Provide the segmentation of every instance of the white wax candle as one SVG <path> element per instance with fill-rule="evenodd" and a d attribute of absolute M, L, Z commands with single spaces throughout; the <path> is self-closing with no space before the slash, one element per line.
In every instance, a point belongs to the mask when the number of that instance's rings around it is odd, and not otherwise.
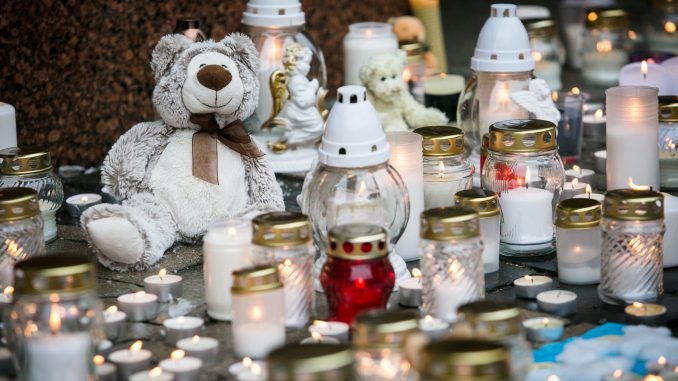
<path fill-rule="evenodd" d="M 583 194 L 576 195 L 572 198 L 588 198 L 593 199 L 599 202 L 604 202 L 605 195 L 598 193 L 585 193 Z"/>
<path fill-rule="evenodd" d="M 166 269 L 161 269 L 158 275 L 149 276 L 144 279 L 144 286 L 147 293 L 156 295 L 158 298 L 158 302 L 168 302 L 182 296 L 182 277 L 174 274 L 167 274 Z"/>
<path fill-rule="evenodd" d="M 474 287 L 473 283 L 465 274 L 457 274 L 457 276 L 449 279 L 434 286 L 433 316 L 451 323 L 455 322 L 457 318 L 457 310 L 459 306 L 476 300 L 470 294 L 468 290 Z"/>
<path fill-rule="evenodd" d="M 528 340 L 535 342 L 545 342 L 557 340 L 563 335 L 565 325 L 563 320 L 555 318 L 532 318 L 524 321 L 523 326 L 525 329 Z"/>
<path fill-rule="evenodd" d="M 619 86 L 645 86 L 657 88 L 659 96 L 666 95 L 672 95 L 672 85 L 671 76 L 667 70 L 659 64 L 649 63 L 644 61 L 627 64 L 622 68 L 619 75 Z"/>
<path fill-rule="evenodd" d="M 108 360 L 112 363 L 115 364 L 118 370 L 118 378 L 121 380 L 126 380 L 133 374 L 141 371 L 146 370 L 150 367 L 151 354 L 150 350 L 142 349 L 142 341 L 137 341 L 128 349 L 120 350 L 113 352 L 108 356 Z"/>
<path fill-rule="evenodd" d="M 338 340 L 342 343 L 348 343 L 349 325 L 345 323 L 341 322 L 330 321 L 328 322 L 315 320 L 309 328 L 309 333 L 312 334 L 316 332 L 320 334 L 325 337 L 330 337 L 334 338 Z"/>
<path fill-rule="evenodd" d="M 117 377 L 117 368 L 114 364 L 110 363 L 106 363 L 104 357 L 100 355 L 95 355 L 93 361 L 95 368 L 95 372 L 97 377 L 97 381 L 116 381 Z"/>
<path fill-rule="evenodd" d="M 635 302 L 625 308 L 625 313 L 627 316 L 627 323 L 634 324 L 642 324 L 651 326 L 662 325 L 666 323 L 666 318 L 667 308 L 661 304 Z"/>
<path fill-rule="evenodd" d="M 400 305 L 406 307 L 418 307 L 421 305 L 422 289 L 422 285 L 421 272 L 418 273 L 419 276 L 413 276 L 412 278 L 404 279 L 399 282 L 398 281 L 399 303 Z"/>
<path fill-rule="evenodd" d="M 550 290 L 548 291 L 544 291 L 537 295 L 537 301 L 540 311 L 558 315 L 559 316 L 566 316 L 574 314 L 576 312 L 577 294 L 573 292 L 564 290 Z"/>
<path fill-rule="evenodd" d="M 563 187 L 560 197 L 560 201 L 566 200 L 572 198 L 577 195 L 584 194 L 586 189 L 588 185 L 587 183 L 581 182 L 577 179 L 566 182 Z"/>
<path fill-rule="evenodd" d="M 193 337 L 200 332 L 204 324 L 203 318 L 188 316 L 181 316 L 174 318 L 168 319 L 163 322 L 163 325 L 165 329 L 165 342 L 169 345 L 175 345 L 181 339 Z"/>
<path fill-rule="evenodd" d="M 181 350 L 172 351 L 171 358 L 160 361 L 159 366 L 163 371 L 170 373 L 174 375 L 174 381 L 194 381 L 199 379 L 202 367 L 202 362 L 200 359 L 191 357 L 185 357 L 185 353 Z"/>
<path fill-rule="evenodd" d="M 502 212 L 501 237 L 501 242 L 512 244 L 535 244 L 548 242 L 553 239 L 553 215 L 552 206 L 553 194 L 545 189 L 533 188 L 516 188 L 500 194 L 499 201 Z"/>
<path fill-rule="evenodd" d="M 562 283 L 573 284 L 597 284 L 600 280 L 600 259 L 602 243 L 602 233 L 600 227 L 590 228 L 580 228 L 572 229 L 556 227 L 557 257 L 558 275 L 559 279 Z"/>
<path fill-rule="evenodd" d="M 628 62 L 629 58 L 625 51 L 618 50 L 611 47 L 611 42 L 603 40 L 598 42 L 599 51 L 583 53 L 583 68 L 582 73 L 584 78 L 587 82 L 604 85 L 613 85 L 617 83 L 619 78 L 619 69 Z"/>
<path fill-rule="evenodd" d="M 17 146 L 17 135 L 16 124 L 15 109 L 13 106 L 6 103 L 0 102 L 0 149 L 15 147 Z"/>
<path fill-rule="evenodd" d="M 104 318 L 106 329 L 108 339 L 113 341 L 120 337 L 124 329 L 126 317 L 126 314 L 123 312 L 118 310 L 117 306 L 110 306 L 104 313 Z"/>
<path fill-rule="evenodd" d="M 360 69 L 367 61 L 371 56 L 382 53 L 395 53 L 398 49 L 398 44 L 397 39 L 391 29 L 391 25 L 387 23 L 371 22 L 363 22 L 349 25 L 349 32 L 343 40 L 344 58 L 344 85 L 361 85 L 359 74 Z"/>
<path fill-rule="evenodd" d="M 175 379 L 171 373 L 163 372 L 159 366 L 150 370 L 146 370 L 139 372 L 135 373 L 129 377 L 129 381 L 174 381 Z"/>
<path fill-rule="evenodd" d="M 233 335 L 234 351 L 237 356 L 243 357 L 248 356 L 254 358 L 264 358 L 274 349 L 284 344 L 285 340 L 285 330 L 280 325 L 269 323 L 260 322 L 254 323 L 239 324 L 237 328 L 233 330 Z"/>
<path fill-rule="evenodd" d="M 126 313 L 128 321 L 146 321 L 154 319 L 157 314 L 157 295 L 146 293 L 144 290 L 139 292 L 126 294 L 122 295 L 117 298 L 119 309 Z"/>
<path fill-rule="evenodd" d="M 666 193 L 662 193 L 664 197 L 664 222 L 666 230 L 665 229 L 663 244 L 664 245 L 663 249 L 664 267 L 671 267 L 678 266 L 678 197 L 673 196 Z"/>
<path fill-rule="evenodd" d="M 573 166 L 573 168 L 565 171 L 566 180 L 571 182 L 575 178 L 581 181 L 585 184 L 591 181 L 591 180 L 595 174 L 594 170 L 589 169 L 581 168 L 577 166 Z"/>
<path fill-rule="evenodd" d="M 429 338 L 434 339 L 441 337 L 449 331 L 450 325 L 449 323 L 443 320 L 435 318 L 427 314 L 424 318 L 418 321 L 418 326 L 419 330 L 426 334 Z"/>
<path fill-rule="evenodd" d="M 178 349 L 184 350 L 187 356 L 202 359 L 204 366 L 210 366 L 216 363 L 218 353 L 219 343 L 216 339 L 208 337 L 201 337 L 196 335 L 190 338 L 185 338 L 178 341 L 176 345 Z"/>
<path fill-rule="evenodd" d="M 425 209 L 429 209 L 439 207 L 450 206 L 454 206 L 454 194 L 461 190 L 472 188 L 472 180 L 471 176 L 462 178 L 442 177 L 435 175 L 427 175 L 424 179 L 424 191 Z"/>
<path fill-rule="evenodd" d="M 515 293 L 517 297 L 531 299 L 535 299 L 538 294 L 544 291 L 552 289 L 553 281 L 550 277 L 544 276 L 535 276 L 525 275 L 525 276 L 517 279 L 513 282 Z"/>
<path fill-rule="evenodd" d="M 92 357 L 92 344 L 89 334 L 85 332 L 70 333 L 62 332 L 35 336 L 26 341 L 26 355 L 30 360 L 29 366 L 25 369 L 21 369 L 24 380 L 29 381 L 87 380 L 89 377 L 90 361 Z"/>
<path fill-rule="evenodd" d="M 87 194 L 80 194 L 72 196 L 66 199 L 66 203 L 67 209 L 70 215 L 75 218 L 79 218 L 79 217 L 85 210 L 94 205 L 101 203 L 102 198 L 99 194 L 89 193 Z"/>
<path fill-rule="evenodd" d="M 245 357 L 241 362 L 235 363 L 229 366 L 229 373 L 237 378 L 238 381 L 265 381 L 267 377 L 267 363 L 262 361 L 254 361 L 248 357 Z"/>

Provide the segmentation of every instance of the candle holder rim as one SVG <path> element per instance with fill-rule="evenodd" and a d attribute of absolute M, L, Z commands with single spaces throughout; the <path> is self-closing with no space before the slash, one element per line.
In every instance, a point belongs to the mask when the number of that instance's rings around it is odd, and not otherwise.
<path fill-rule="evenodd" d="M 6 148 L 0 151 L 0 174 L 12 176 L 17 175 L 30 175 L 48 172 L 52 169 L 51 156 L 49 151 L 43 148 L 35 146 L 22 146 Z"/>
<path fill-rule="evenodd" d="M 292 343 L 279 348 L 271 352 L 267 357 L 268 369 L 269 373 L 276 373 L 283 372 L 292 377 L 290 380 L 294 379 L 294 374 L 320 373 L 347 366 L 353 363 L 353 349 L 347 345 L 319 343 L 307 344 Z"/>
<path fill-rule="evenodd" d="M 512 119 L 493 123 L 489 128 L 490 142 L 488 150 L 493 152 L 502 153 L 540 153 L 557 149 L 556 129 L 556 125 L 550 121 L 535 119 Z M 530 146 L 526 140 L 535 139 Z M 511 144 L 507 144 L 510 140 Z"/>
<path fill-rule="evenodd" d="M 37 191 L 31 188 L 21 187 L 15 187 L 9 188 L 0 189 L 0 209 L 3 213 L 0 213 L 0 222 L 8 222 L 26 219 L 40 214 L 38 195 Z"/>
<path fill-rule="evenodd" d="M 259 265 L 238 270 L 237 270 L 232 273 L 233 277 L 233 281 L 231 289 L 231 293 L 236 294 L 247 294 L 284 288 L 280 281 L 277 268 L 273 265 Z"/>
<path fill-rule="evenodd" d="M 96 286 L 95 265 L 88 257 L 65 253 L 56 253 L 51 255 L 31 258 L 20 262 L 14 267 L 15 285 L 15 294 L 20 295 L 65 294 L 83 292 L 92 290 Z"/>
<path fill-rule="evenodd" d="M 623 189 L 614 189 L 606 192 L 603 207 L 603 213 L 604 217 L 618 220 L 633 221 L 648 221 L 662 219 L 664 218 L 663 201 L 664 197 L 661 193 L 653 190 Z M 637 211 L 643 211 L 641 214 Z"/>
<path fill-rule="evenodd" d="M 383 347 L 391 347 L 402 343 L 406 335 L 418 329 L 418 315 L 412 311 L 390 311 L 373 309 L 360 314 L 352 321 L 352 342 L 355 347 L 360 348 Z"/>
<path fill-rule="evenodd" d="M 366 223 L 354 223 L 350 224 L 343 224 L 334 226 L 329 230 L 327 238 L 329 242 L 328 255 L 333 257 L 352 260 L 364 260 L 380 258 L 388 255 L 388 234 L 385 228 L 378 225 Z M 345 247 L 349 243 L 352 251 L 347 252 Z"/>
<path fill-rule="evenodd" d="M 416 129 L 412 132 L 422 136 L 422 150 L 423 156 L 432 157 L 448 157 L 463 154 L 465 150 L 464 137 L 463 130 L 457 127 L 451 126 L 424 126 Z M 446 143 L 449 148 L 444 148 Z"/>
<path fill-rule="evenodd" d="M 255 217 L 252 221 L 252 243 L 262 246 L 271 247 L 275 247 L 299 245 L 310 242 L 311 238 L 311 226 L 309 218 L 304 214 L 297 212 L 280 211 L 261 214 Z"/>
<path fill-rule="evenodd" d="M 558 227 L 571 229 L 582 228 L 590 228 L 599 226 L 602 216 L 602 206 L 596 199 L 582 198 L 572 198 L 559 202 L 555 211 L 557 216 L 555 225 Z M 592 218 L 589 220 L 585 219 L 587 214 Z M 575 215 L 577 218 L 573 218 Z"/>
<path fill-rule="evenodd" d="M 496 216 L 500 214 L 498 199 L 496 192 L 479 188 L 472 188 L 459 191 L 454 195 L 455 204 L 462 206 L 468 206 L 473 208 L 478 214 L 479 218 L 484 218 Z"/>
<path fill-rule="evenodd" d="M 510 373 L 509 366 L 509 353 L 505 346 L 497 342 L 466 339 L 445 339 L 428 344 L 423 349 L 423 357 L 419 371 L 426 376 L 432 376 L 437 379 L 457 375 L 462 376 L 466 379 L 481 380 L 500 380 L 507 379 Z"/>
<path fill-rule="evenodd" d="M 468 239 L 480 236 L 479 221 L 479 216 L 475 209 L 469 206 L 458 206 L 453 206 L 432 208 L 422 212 L 420 217 L 421 225 L 420 234 L 421 238 L 432 240 L 441 241 Z"/>
<path fill-rule="evenodd" d="M 678 123 L 678 95 L 674 95 L 670 96 L 658 96 L 659 108 L 659 123 Z"/>
<path fill-rule="evenodd" d="M 655 99 L 658 100 L 658 88 L 647 86 L 614 86 L 606 89 L 605 93 L 607 100 L 606 108 L 609 112 L 611 99 L 609 99 L 615 97 L 622 98 L 649 98 L 648 106 L 654 107 L 655 103 Z M 634 109 L 639 107 L 635 106 Z"/>

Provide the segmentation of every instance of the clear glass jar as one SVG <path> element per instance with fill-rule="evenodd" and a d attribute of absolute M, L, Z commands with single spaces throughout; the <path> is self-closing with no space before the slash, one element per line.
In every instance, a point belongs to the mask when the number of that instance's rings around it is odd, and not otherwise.
<path fill-rule="evenodd" d="M 43 222 L 39 208 L 37 192 L 33 189 L 17 187 L 18 188 L 0 189 L 0 288 L 4 288 L 13 284 L 13 268 L 16 263 L 34 256 L 44 255 L 46 251 L 43 235 Z"/>
<path fill-rule="evenodd" d="M 508 348 L 499 343 L 474 339 L 446 339 L 426 345 L 423 350 L 422 361 L 418 368 L 422 381 L 509 381 L 513 380 L 510 369 L 511 365 Z"/>
<path fill-rule="evenodd" d="M 461 306 L 458 311 L 462 319 L 462 324 L 470 338 L 494 341 L 505 345 L 509 352 L 513 380 L 525 380 L 532 364 L 531 348 L 525 337 L 525 333 L 522 324 L 523 318 L 520 307 L 515 304 L 492 301 L 478 301 Z"/>
<path fill-rule="evenodd" d="M 497 192 L 502 213 L 501 230 L 501 254 L 511 256 L 529 256 L 550 254 L 555 250 L 553 222 L 557 203 L 561 193 L 565 179 L 563 164 L 559 156 L 555 136 L 555 127 L 553 123 L 541 120 L 510 120 L 496 123 L 490 129 L 490 145 L 487 159 L 483 168 L 482 180 L 483 188 Z"/>
<path fill-rule="evenodd" d="M 658 136 L 659 152 L 660 174 L 660 186 L 662 190 L 671 189 L 678 189 L 678 157 L 676 149 L 676 144 L 678 144 L 678 96 L 659 96 L 659 131 Z"/>
<path fill-rule="evenodd" d="M 557 128 L 557 141 L 559 154 L 565 163 L 574 163 L 579 161 L 581 156 L 583 138 L 583 112 L 584 100 L 581 94 L 568 91 L 566 92 L 552 92 L 552 98 L 561 116 Z"/>
<path fill-rule="evenodd" d="M 41 148 L 25 146 L 26 147 L 10 148 L 0 151 L 0 188 L 25 187 L 35 189 L 38 193 L 39 204 L 44 224 L 44 238 L 47 243 L 54 241 L 57 237 L 56 212 L 62 205 L 64 197 L 62 184 L 60 180 L 52 171 L 51 157 L 49 152 Z"/>
<path fill-rule="evenodd" d="M 523 21 L 528 33 L 532 50 L 532 57 L 535 62 L 534 76 L 545 80 L 551 90 L 560 90 L 562 86 L 561 77 L 561 67 L 564 61 L 564 48 L 558 36 L 555 21 L 551 19 L 528 19 Z"/>
<path fill-rule="evenodd" d="M 4 317 L 7 338 L 18 365 L 18 380 L 25 381 L 95 380 L 95 372 L 92 360 L 97 346 L 105 337 L 103 322 L 102 306 L 96 295 L 96 285 L 95 264 L 86 257 L 62 254 L 29 259 L 18 264 L 15 268 L 15 296 L 14 303 Z"/>
<path fill-rule="evenodd" d="M 265 265 L 251 267 L 239 270 L 233 272 L 233 285 L 231 289 L 233 304 L 232 329 L 234 353 L 239 357 L 249 357 L 259 359 L 263 359 L 274 349 L 281 346 L 285 343 L 285 319 L 283 286 L 280 282 L 276 266 Z"/>
<path fill-rule="evenodd" d="M 388 244 L 386 231 L 378 225 L 359 223 L 335 226 L 329 232 L 329 255 L 320 275 L 320 281 L 327 298 L 330 321 L 339 321 L 350 324 L 356 315 L 366 310 L 386 307 L 390 295 L 395 285 L 395 274 L 388 258 Z"/>
<path fill-rule="evenodd" d="M 678 34 L 676 28 L 678 24 L 678 7 L 675 2 L 668 0 L 653 0 L 646 19 L 648 44 L 651 51 L 664 52 L 678 54 Z"/>
<path fill-rule="evenodd" d="M 604 204 L 604 214 L 601 225 L 603 233 L 603 243 L 601 255 L 601 281 L 597 292 L 605 303 L 627 305 L 633 302 L 659 301 L 664 291 L 663 282 L 663 237 L 665 230 L 663 218 L 664 214 L 664 198 L 662 194 L 651 190 L 620 189 L 606 192 Z"/>
<path fill-rule="evenodd" d="M 278 267 L 280 281 L 282 281 L 285 299 L 285 321 L 287 326 L 294 327 L 302 327 L 306 325 L 310 318 L 313 301 L 313 261 L 315 253 L 311 237 L 311 228 L 309 218 L 301 213 L 291 212 L 272 212 L 257 216 L 252 220 L 253 232 L 253 260 L 255 264 L 272 264 Z"/>
<path fill-rule="evenodd" d="M 392 27 L 389 23 L 379 22 L 362 22 L 349 25 L 349 31 L 343 39 L 344 63 L 344 85 L 360 85 L 361 83 L 359 76 L 360 69 L 367 61 L 371 56 L 382 53 L 395 53 L 398 49 L 398 41 L 396 35 L 392 32 Z"/>
<path fill-rule="evenodd" d="M 456 206 L 467 206 L 472 208 L 478 213 L 480 226 L 480 235 L 484 246 L 482 256 L 484 273 L 486 274 L 495 272 L 499 270 L 500 244 L 500 229 L 501 219 L 498 200 L 496 193 L 488 190 L 476 189 L 470 189 L 457 192 L 454 198 Z"/>
<path fill-rule="evenodd" d="M 559 24 L 561 27 L 561 31 L 567 46 L 567 58 L 569 66 L 575 69 L 581 69 L 581 53 L 585 29 L 586 12 L 587 8 L 594 7 L 611 7 L 615 5 L 615 0 L 564 0 L 560 2 L 559 11 Z"/>
<path fill-rule="evenodd" d="M 353 334 L 352 342 L 355 349 L 355 361 L 356 381 L 414 381 L 418 379 L 416 372 L 412 367 L 405 354 L 405 344 L 408 336 L 416 332 L 418 328 L 417 314 L 411 311 L 394 311 L 377 310 L 364 313 L 358 316 L 352 324 Z"/>
<path fill-rule="evenodd" d="M 427 76 L 427 71 L 426 64 L 424 60 L 424 53 L 425 48 L 423 43 L 415 42 L 413 43 L 407 43 L 399 45 L 401 50 L 405 51 L 407 58 L 407 66 L 403 74 L 403 80 L 408 84 L 410 92 L 419 103 L 424 104 L 424 81 Z"/>
<path fill-rule="evenodd" d="M 421 240 L 420 245 L 421 267 L 423 276 L 422 307 L 424 314 L 451 322 L 456 321 L 456 313 L 459 306 L 473 301 L 483 299 L 485 295 L 483 263 L 482 257 L 483 245 L 480 235 L 478 214 L 470 207 L 453 206 L 426 210 L 421 216 Z"/>
<path fill-rule="evenodd" d="M 418 128 L 414 132 L 423 136 L 423 161 L 424 183 L 424 209 L 454 205 L 454 194 L 461 190 L 470 189 L 473 185 L 473 176 L 475 169 L 466 159 L 464 153 L 464 135 L 461 129 L 454 127 L 440 126 Z"/>
<path fill-rule="evenodd" d="M 602 243 L 602 233 L 600 227 L 600 222 L 602 213 L 600 203 L 594 199 L 584 198 L 572 198 L 559 203 L 557 208 L 556 229 L 557 258 L 558 277 L 561 283 L 572 284 L 597 284 L 600 280 L 600 259 Z"/>
<path fill-rule="evenodd" d="M 588 83 L 605 86 L 616 85 L 619 80 L 619 71 L 629 60 L 629 55 L 632 49 L 632 42 L 628 36 L 629 23 L 627 11 L 619 9 L 597 9 L 586 12 L 586 28 L 584 36 L 582 51 L 582 71 L 583 77 Z"/>
<path fill-rule="evenodd" d="M 274 351 L 267 357 L 268 381 L 352 381 L 356 380 L 353 368 L 353 352 L 350 347 L 345 345 L 325 344 L 321 343 L 315 344 L 304 344 L 292 343 Z"/>

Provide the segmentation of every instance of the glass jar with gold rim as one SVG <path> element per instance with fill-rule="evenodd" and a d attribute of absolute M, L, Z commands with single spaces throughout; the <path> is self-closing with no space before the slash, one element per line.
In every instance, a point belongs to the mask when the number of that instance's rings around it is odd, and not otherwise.
<path fill-rule="evenodd" d="M 268 381 L 355 381 L 354 368 L 354 355 L 352 349 L 345 345 L 326 344 L 322 343 L 312 344 L 304 344 L 292 343 L 275 350 L 267 357 L 268 373 Z"/>
<path fill-rule="evenodd" d="M 88 257 L 60 253 L 54 255 L 32 258 L 21 262 L 15 266 L 15 295 L 14 303 L 4 317 L 6 334 L 18 367 L 18 380 L 29 380 L 55 381 L 60 380 L 91 380 L 96 378 L 92 360 L 97 346 L 104 338 L 102 305 L 96 295 L 96 285 L 95 264 Z"/>
<path fill-rule="evenodd" d="M 659 133 L 658 133 L 660 173 L 660 185 L 662 190 L 671 189 L 678 189 L 678 155 L 676 149 L 678 142 L 678 96 L 660 96 L 658 101 L 659 105 Z"/>
<path fill-rule="evenodd" d="M 423 360 L 418 370 L 422 381 L 511 381 L 509 353 L 506 347 L 496 342 L 466 339 L 448 339 L 428 344 L 423 351 Z"/>
<path fill-rule="evenodd" d="M 556 233 L 558 278 L 562 283 L 571 284 L 597 284 L 600 280 L 600 256 L 602 244 L 602 233 L 600 227 L 602 211 L 600 203 L 594 199 L 584 198 L 573 198 L 559 202 L 557 207 L 556 216 Z"/>
<path fill-rule="evenodd" d="M 602 9 L 591 9 L 586 12 L 586 29 L 584 35 L 582 51 L 582 73 L 586 82 L 593 84 L 608 86 L 617 84 L 619 79 L 619 71 L 629 60 L 629 55 L 633 47 L 632 42 L 628 36 L 629 28 L 629 19 L 628 14 L 625 10 L 619 9 L 604 8 Z"/>
<path fill-rule="evenodd" d="M 648 46 L 651 51 L 678 54 L 678 32 L 676 27 L 678 24 L 678 4 L 672 0 L 652 0 L 650 8 L 646 18 Z"/>
<path fill-rule="evenodd" d="M 472 188 L 474 168 L 466 159 L 464 153 L 464 133 L 458 127 L 442 126 L 431 126 L 419 128 L 413 131 L 423 136 L 423 148 L 422 146 L 423 158 L 424 186 L 424 209 L 454 205 L 454 194 L 460 190 Z"/>
<path fill-rule="evenodd" d="M 484 245 L 482 257 L 484 273 L 492 273 L 499 270 L 500 226 L 501 219 L 498 198 L 495 192 L 488 190 L 474 188 L 460 191 L 455 194 L 455 205 L 462 206 L 468 206 L 474 209 L 478 213 L 480 225 L 480 234 Z"/>
<path fill-rule="evenodd" d="M 38 193 L 39 204 L 44 223 L 44 238 L 46 242 L 53 242 L 57 237 L 56 212 L 61 207 L 64 197 L 62 183 L 58 177 L 53 173 L 50 152 L 42 148 L 27 146 L 20 147 L 8 148 L 0 151 L 0 188 L 25 187 L 35 189 Z"/>
<path fill-rule="evenodd" d="M 501 254 L 512 256 L 528 256 L 549 254 L 555 250 L 553 220 L 556 205 L 560 196 L 565 179 L 563 164 L 559 155 L 556 140 L 556 126 L 552 123 L 544 120 L 527 119 L 523 120 L 509 120 L 495 123 L 490 128 L 490 145 L 488 151 L 488 157 L 483 168 L 482 180 L 483 188 L 497 193 L 502 214 L 501 227 Z"/>
<path fill-rule="evenodd" d="M 43 222 L 40 212 L 37 192 L 29 188 L 16 187 L 12 188 L 0 189 L 0 289 L 13 285 L 13 268 L 16 263 L 31 257 L 45 254 L 45 244 L 43 236 Z"/>
<path fill-rule="evenodd" d="M 452 323 L 456 318 L 456 311 L 460 305 L 484 298 L 485 294 L 483 264 L 482 258 L 483 244 L 481 239 L 478 214 L 470 207 L 453 206 L 426 210 L 421 216 L 421 237 L 420 246 L 421 268 L 423 276 L 422 307 L 424 313 Z"/>
<path fill-rule="evenodd" d="M 534 73 L 535 77 L 543 79 L 546 81 L 550 89 L 556 91 L 560 90 L 562 86 L 561 77 L 561 67 L 564 62 L 565 55 L 563 46 L 558 36 L 556 22 L 552 19 L 545 18 L 538 19 L 535 18 L 522 20 L 528 33 L 532 50 L 532 57 L 535 62 L 535 68 Z"/>
<path fill-rule="evenodd" d="M 249 357 L 259 359 L 265 358 L 269 352 L 285 343 L 285 306 L 284 301 L 283 286 L 279 278 L 277 266 L 271 265 L 259 265 L 238 270 L 233 272 L 233 283 L 231 288 L 232 298 L 232 325 L 233 348 L 236 355 L 240 357 Z"/>
<path fill-rule="evenodd" d="M 664 196 L 656 191 L 640 189 L 621 189 L 606 192 L 605 196 L 601 226 L 603 233 L 603 242 L 601 254 L 601 279 L 598 292 L 603 301 L 610 304 L 629 304 L 633 302 L 645 302 L 658 301 L 663 294 L 663 238 L 665 230 L 664 219 Z"/>

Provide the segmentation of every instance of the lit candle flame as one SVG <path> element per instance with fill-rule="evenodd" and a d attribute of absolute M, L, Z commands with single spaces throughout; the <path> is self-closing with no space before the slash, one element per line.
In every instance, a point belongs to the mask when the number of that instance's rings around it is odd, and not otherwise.
<path fill-rule="evenodd" d="M 640 69 L 641 73 L 646 80 L 647 77 L 648 69 L 648 65 L 646 60 L 644 60 L 641 62 Z"/>
<path fill-rule="evenodd" d="M 532 57 L 535 62 L 537 63 L 541 62 L 543 57 L 541 53 L 536 51 L 532 51 L 531 54 Z"/>
<path fill-rule="evenodd" d="M 367 29 L 364 34 L 365 37 L 368 38 L 372 38 L 373 34 L 373 31 L 371 29 Z"/>
<path fill-rule="evenodd" d="M 427 322 L 431 322 L 433 319 L 431 315 L 426 315 L 424 318 L 425 321 Z"/>
<path fill-rule="evenodd" d="M 497 98 L 498 101 L 502 111 L 506 111 L 508 108 L 509 103 L 510 99 L 509 93 L 510 91 L 508 83 L 504 82 L 502 82 L 500 87 L 498 91 Z"/>
<path fill-rule="evenodd" d="M 574 87 L 571 89 L 571 93 L 575 95 L 579 95 L 580 93 L 580 89 L 578 87 Z"/>
<path fill-rule="evenodd" d="M 320 320 L 314 320 L 313 325 L 317 327 L 324 327 L 328 326 L 327 322 Z"/>
<path fill-rule="evenodd" d="M 156 367 L 149 371 L 148 376 L 150 378 L 156 378 L 162 375 L 163 372 L 161 367 Z"/>
<path fill-rule="evenodd" d="M 88 202 L 89 198 L 86 196 L 82 196 L 81 198 L 81 202 L 86 203 L 84 202 Z"/>
<path fill-rule="evenodd" d="M 445 73 L 440 73 L 439 76 L 441 78 L 446 78 L 447 76 L 447 74 Z"/>
<path fill-rule="evenodd" d="M 255 306 L 251 311 L 251 318 L 256 321 L 262 320 L 261 319 L 263 314 L 261 308 L 257 306 Z"/>
<path fill-rule="evenodd" d="M 604 114 L 602 109 L 597 109 L 594 113 L 594 118 L 596 119 L 600 119 L 602 118 Z"/>
<path fill-rule="evenodd" d="M 438 165 L 438 175 L 441 179 L 443 176 L 445 171 L 445 167 L 443 161 L 441 160 Z"/>
<path fill-rule="evenodd" d="M 544 325 L 544 326 L 548 326 L 549 320 L 548 318 L 543 318 L 543 321 L 542 321 Z"/>
<path fill-rule="evenodd" d="M 290 267 L 292 266 L 292 263 L 290 259 L 288 258 L 289 259 L 285 259 L 284 264 L 284 266 L 289 268 Z"/>
<path fill-rule="evenodd" d="M 587 16 L 587 19 L 591 22 L 593 22 L 597 20 L 598 18 L 598 16 L 596 12 L 589 12 Z"/>
<path fill-rule="evenodd" d="M 592 189 L 590 185 L 588 183 L 587 186 L 585 190 L 586 194 L 589 195 L 589 199 L 592 193 Z"/>
<path fill-rule="evenodd" d="M 361 195 L 365 193 L 367 187 L 365 181 L 361 181 L 361 182 L 358 189 L 358 194 Z"/>
<path fill-rule="evenodd" d="M 607 53 L 612 51 L 612 43 L 608 40 L 601 40 L 596 43 L 596 50 L 601 53 Z"/>
<path fill-rule="evenodd" d="M 138 352 L 142 349 L 143 343 L 141 340 L 137 340 L 130 346 L 129 350 L 132 352 Z"/>
<path fill-rule="evenodd" d="M 547 381 L 560 381 L 559 377 L 555 375 L 552 375 L 547 378 Z"/>
<path fill-rule="evenodd" d="M 657 361 L 658 364 L 663 367 L 667 365 L 667 361 L 666 357 L 662 356 L 660 356 Z"/>
<path fill-rule="evenodd" d="M 629 187 L 630 188 L 634 190 L 650 190 L 650 187 L 648 186 L 638 185 L 634 183 L 632 178 L 630 176 L 627 180 L 627 184 Z"/>
<path fill-rule="evenodd" d="M 237 232 L 235 228 L 231 227 L 227 229 L 227 234 L 229 237 L 233 237 L 235 236 Z"/>
<path fill-rule="evenodd" d="M 167 273 L 166 268 L 165 270 L 164 268 L 160 270 L 158 275 L 161 280 L 165 277 Z"/>
<path fill-rule="evenodd" d="M 192 343 L 194 344 L 198 344 L 200 341 L 200 337 L 198 335 L 194 335 L 191 340 Z"/>
<path fill-rule="evenodd" d="M 314 340 L 319 342 L 320 341 L 323 339 L 323 336 L 319 333 L 317 331 L 313 331 L 312 333 L 311 331 L 311 336 Z"/>
<path fill-rule="evenodd" d="M 185 318 L 184 316 L 180 316 L 177 320 L 178 324 L 181 326 L 183 326 L 185 323 Z"/>
<path fill-rule="evenodd" d="M 251 358 L 249 357 L 244 357 L 242 361 L 242 363 L 244 367 L 249 368 L 251 367 L 253 362 Z"/>
<path fill-rule="evenodd" d="M 637 38 L 637 34 L 634 30 L 630 30 L 627 32 L 628 38 L 632 40 L 636 40 Z"/>
<path fill-rule="evenodd" d="M 620 369 L 618 369 L 613 372 L 613 377 L 616 379 L 620 379 L 623 375 L 623 371 Z"/>
<path fill-rule="evenodd" d="M 146 293 L 145 291 L 139 291 L 134 294 L 135 299 L 138 299 L 144 297 Z"/>
<path fill-rule="evenodd" d="M 93 358 L 93 362 L 95 366 L 97 366 L 102 365 L 105 361 L 104 357 L 100 355 L 95 355 Z"/>
<path fill-rule="evenodd" d="M 414 268 L 411 273 L 413 278 L 421 278 L 422 276 L 422 272 L 418 268 Z"/>
<path fill-rule="evenodd" d="M 112 305 L 107 308 L 105 312 L 109 314 L 110 314 L 114 313 L 118 311 L 118 307 L 114 305 Z"/>
<path fill-rule="evenodd" d="M 665 31 L 668 33 L 675 33 L 677 29 L 677 28 L 675 23 L 671 21 L 667 21 L 664 26 Z"/>
<path fill-rule="evenodd" d="M 526 188 L 527 186 L 530 181 L 530 169 L 528 168 L 526 169 L 525 178 L 525 182 Z"/>
<path fill-rule="evenodd" d="M 638 308 L 642 308 L 643 306 L 643 304 L 639 302 L 634 302 L 632 303 L 633 307 Z"/>
<path fill-rule="evenodd" d="M 552 91 L 551 96 L 553 102 L 557 102 L 558 100 L 558 92 L 556 91 Z"/>
<path fill-rule="evenodd" d="M 573 165 L 572 169 L 575 171 L 580 173 L 580 175 L 582 171 L 581 168 L 577 165 Z"/>
<path fill-rule="evenodd" d="M 60 331 L 61 325 L 61 318 L 59 310 L 59 306 L 56 304 L 52 304 L 50 309 L 49 324 L 50 329 L 52 333 L 52 334 L 56 334 Z"/>
<path fill-rule="evenodd" d="M 524 278 L 525 280 L 530 282 L 533 283 L 533 278 L 529 275 L 525 275 Z"/>
<path fill-rule="evenodd" d="M 408 83 L 412 78 L 412 73 L 410 69 L 406 67 L 402 74 L 403 81 L 406 83 Z"/>
<path fill-rule="evenodd" d="M 185 351 L 181 350 L 175 350 L 171 352 L 170 357 L 173 360 L 179 360 L 184 358 L 185 356 Z"/>

